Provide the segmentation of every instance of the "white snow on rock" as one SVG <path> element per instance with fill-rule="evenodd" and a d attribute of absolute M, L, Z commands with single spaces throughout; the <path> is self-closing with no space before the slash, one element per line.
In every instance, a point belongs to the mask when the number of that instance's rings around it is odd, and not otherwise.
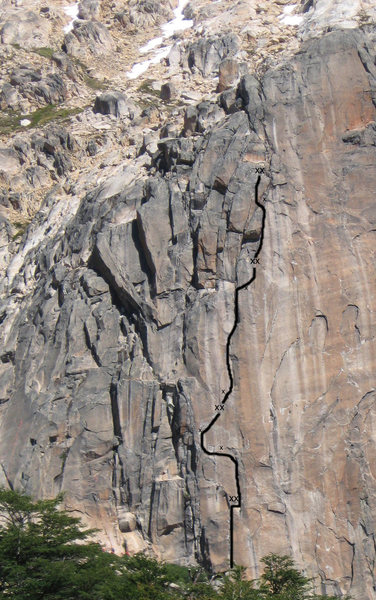
<path fill-rule="evenodd" d="M 192 20 L 185 19 L 183 12 L 189 0 L 180 0 L 178 7 L 174 10 L 175 18 L 169 22 L 162 25 L 161 28 L 165 38 L 173 36 L 176 32 L 184 30 L 190 28 L 194 24 Z"/>
<path fill-rule="evenodd" d="M 301 24 L 304 19 L 304 15 L 286 15 L 281 19 L 281 23 L 288 25 L 296 26 Z"/>
<path fill-rule="evenodd" d="M 193 21 L 184 18 L 183 12 L 189 0 L 179 0 L 179 5 L 174 11 L 175 18 L 161 26 L 163 35 L 153 39 L 139 49 L 141 54 L 146 54 L 153 50 L 157 49 L 153 57 L 139 63 L 134 64 L 131 70 L 127 74 L 128 79 L 136 79 L 148 69 L 150 65 L 159 63 L 163 58 L 167 57 L 171 49 L 171 45 L 160 48 L 164 40 L 173 36 L 176 32 L 185 30 L 193 26 Z"/>
<path fill-rule="evenodd" d="M 294 5 L 288 5 L 284 7 L 283 14 L 279 16 L 279 18 L 282 24 L 286 25 L 297 26 L 301 24 L 304 19 L 304 15 L 296 15 L 292 14 L 297 6 L 299 5 L 295 4 L 292 4 Z"/>
<path fill-rule="evenodd" d="M 79 7 L 79 3 L 77 3 L 63 8 L 64 12 L 69 16 L 71 17 L 71 19 L 70 23 L 63 28 L 64 33 L 69 33 L 73 28 L 74 23 L 78 18 Z"/>
<path fill-rule="evenodd" d="M 162 37 L 158 37 L 151 40 L 145 45 L 140 48 L 139 47 L 139 52 L 143 54 L 149 52 L 163 43 L 164 38 L 161 36 Z"/>
<path fill-rule="evenodd" d="M 164 47 L 159 49 L 151 59 L 146 60 L 141 63 L 136 63 L 132 68 L 127 74 L 128 79 L 136 79 L 148 69 L 150 65 L 154 64 L 158 64 L 163 58 L 167 57 L 172 47 L 171 45 Z"/>

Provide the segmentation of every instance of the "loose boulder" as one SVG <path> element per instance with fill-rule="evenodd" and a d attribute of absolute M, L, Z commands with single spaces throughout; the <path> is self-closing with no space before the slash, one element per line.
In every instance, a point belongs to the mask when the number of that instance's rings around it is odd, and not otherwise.
<path fill-rule="evenodd" d="M 177 97 L 177 91 L 175 86 L 172 82 L 168 82 L 168 83 L 163 84 L 161 88 L 161 99 L 164 101 L 168 102 Z"/>
<path fill-rule="evenodd" d="M 137 522 L 135 514 L 131 512 L 122 512 L 119 516 L 119 525 L 120 531 L 124 532 L 122 533 L 127 533 L 135 530 L 136 528 Z"/>
<path fill-rule="evenodd" d="M 109 91 L 111 92 L 106 92 L 96 97 L 93 112 L 105 115 L 111 114 L 117 117 L 126 116 L 132 120 L 140 114 L 140 110 L 134 102 L 126 97 L 124 94 L 118 91 Z"/>

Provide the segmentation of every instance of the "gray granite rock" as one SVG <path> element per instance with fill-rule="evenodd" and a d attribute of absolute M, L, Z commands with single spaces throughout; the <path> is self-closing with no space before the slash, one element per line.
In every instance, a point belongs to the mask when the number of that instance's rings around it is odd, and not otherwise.
<path fill-rule="evenodd" d="M 46 205 L 35 222 L 42 228 L 27 231 L 15 259 L 9 261 L 0 285 L 4 291 L 0 307 L 0 482 L 46 498 L 64 490 L 69 508 L 81 510 L 90 526 L 101 524 L 111 548 L 153 552 L 165 560 L 185 564 L 196 560 L 219 571 L 229 568 L 229 506 L 237 488 L 232 460 L 203 452 L 200 431 L 209 424 L 230 385 L 225 350 L 236 320 L 228 354 L 234 385 L 226 409 L 205 438 L 206 448 L 221 448 L 237 460 L 243 507 L 234 511 L 235 561 L 247 565 L 251 577 L 257 577 L 260 558 L 270 551 L 292 554 L 309 575 L 319 575 L 321 591 L 340 596 L 349 591 L 357 598 L 372 598 L 375 579 L 374 515 L 376 504 L 374 477 L 375 368 L 376 313 L 374 288 L 375 170 L 375 47 L 372 31 L 336 31 L 306 44 L 280 68 L 267 71 L 260 80 L 253 75 L 243 77 L 225 112 L 210 103 L 193 109 L 194 135 L 159 139 L 156 159 L 141 156 L 80 196 L 78 208 L 48 236 L 54 205 Z M 74 145 L 59 132 L 39 131 L 32 140 L 33 149 L 50 162 Z M 10 168 L 31 150 L 20 144 L 10 158 Z M 0 231 L 5 244 L 12 233 L 5 222 Z M 252 266 L 263 239 L 259 265 Z M 252 285 L 246 285 L 255 267 L 257 275 Z M 203 126 L 197 126 L 202 110 Z"/>
<path fill-rule="evenodd" d="M 101 23 L 93 21 L 88 21 L 78 20 L 74 22 L 73 30 L 65 35 L 63 47 L 64 51 L 69 55 L 79 59 L 86 59 L 92 55 L 99 56 L 109 54 L 114 48 L 114 43 L 111 35 L 107 28 Z"/>
<path fill-rule="evenodd" d="M 94 112 L 105 114 L 111 114 L 117 116 L 126 116 L 132 119 L 141 114 L 141 111 L 134 102 L 118 91 L 110 91 L 101 94 L 95 98 Z"/>
<path fill-rule="evenodd" d="M 186 57 L 187 65 L 191 69 L 196 68 L 205 76 L 215 73 L 224 59 L 234 57 L 239 49 L 238 41 L 236 36 L 232 34 L 228 34 L 209 38 L 202 38 L 198 41 L 191 44 L 185 49 Z"/>

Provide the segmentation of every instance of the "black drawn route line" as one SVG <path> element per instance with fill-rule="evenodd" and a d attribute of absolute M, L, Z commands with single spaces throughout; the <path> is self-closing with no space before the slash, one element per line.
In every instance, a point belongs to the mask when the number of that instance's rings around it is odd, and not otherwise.
<path fill-rule="evenodd" d="M 220 405 L 217 405 L 218 412 L 206 428 L 201 431 L 201 447 L 205 454 L 213 456 L 227 457 L 232 461 L 235 467 L 235 475 L 237 491 L 237 496 L 230 496 L 230 502 L 233 502 L 230 506 L 230 567 L 234 567 L 234 508 L 241 508 L 241 492 L 239 476 L 239 467 L 238 460 L 230 454 L 222 452 L 209 451 L 205 446 L 204 439 L 205 434 L 211 429 L 219 418 L 225 404 L 233 391 L 234 381 L 230 356 L 231 341 L 239 322 L 239 293 L 256 280 L 256 268 L 253 267 L 251 278 L 245 283 L 235 289 L 234 308 L 234 324 L 228 336 L 226 346 L 226 363 L 229 380 L 229 386 Z M 257 206 L 261 208 L 263 213 L 261 233 L 259 246 L 255 254 L 253 261 L 257 258 L 261 251 L 263 246 L 266 211 L 264 205 L 259 202 L 258 195 L 258 190 L 261 179 L 260 174 L 256 180 L 255 191 L 255 202 Z"/>

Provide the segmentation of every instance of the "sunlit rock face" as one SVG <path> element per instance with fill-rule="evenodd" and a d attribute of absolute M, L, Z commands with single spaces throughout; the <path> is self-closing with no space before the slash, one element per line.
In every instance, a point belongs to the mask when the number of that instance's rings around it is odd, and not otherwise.
<path fill-rule="evenodd" d="M 233 436 L 241 430 L 244 503 L 237 522 L 238 562 L 244 557 L 244 550 L 256 557 L 276 549 L 294 555 L 322 577 L 324 590 L 331 592 L 351 588 L 355 598 L 373 598 L 373 539 L 375 507 L 374 457 L 375 449 L 375 319 L 374 268 L 376 214 L 372 190 L 375 183 L 374 65 L 367 47 L 371 40 L 354 32 L 335 32 L 309 44 L 287 68 L 266 74 L 262 85 L 265 98 L 265 131 L 271 155 L 271 185 L 266 194 L 267 219 L 261 266 L 252 288 L 244 295 L 237 341 L 235 345 L 238 390 L 233 396 Z"/>
<path fill-rule="evenodd" d="M 198 561 L 219 571 L 229 567 L 231 497 L 238 493 L 232 460 L 203 452 L 201 436 L 229 387 L 228 355 L 235 386 L 218 420 L 205 436 L 205 448 L 231 455 L 238 463 L 242 506 L 234 511 L 234 560 L 248 567 L 250 577 L 260 574 L 260 558 L 271 551 L 290 554 L 317 581 L 317 591 L 332 593 L 351 592 L 356 600 L 374 598 L 375 441 L 375 206 L 375 38 L 372 28 L 336 30 L 304 43 L 298 54 L 263 75 L 246 74 L 233 93 L 233 103 L 199 105 L 195 113 L 205 125 L 156 142 L 149 174 L 140 159 L 81 195 L 76 205 L 43 207 L 23 246 L 6 268 L 1 308 L 0 429 L 1 482 L 47 498 L 65 490 L 67 507 L 78 511 L 89 525 L 101 528 L 102 545 L 121 551 L 123 543 L 129 552 L 147 550 L 164 559 L 186 564 Z M 235 290 L 249 280 L 255 267 L 256 280 L 239 292 L 239 312 L 235 311 Z M 1 251 L 5 261 L 8 230 L 3 226 Z M 266 211 L 265 223 L 254 192 L 259 178 L 259 199 Z M 261 246 L 260 265 L 252 263 Z"/>

